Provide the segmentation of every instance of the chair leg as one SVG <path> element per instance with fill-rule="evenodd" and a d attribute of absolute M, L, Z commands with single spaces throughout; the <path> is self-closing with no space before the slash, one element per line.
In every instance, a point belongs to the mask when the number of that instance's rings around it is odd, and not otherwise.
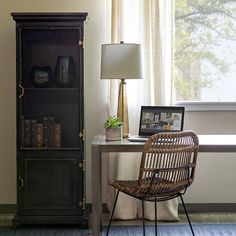
<path fill-rule="evenodd" d="M 157 236 L 157 206 L 156 197 L 155 200 L 155 236 Z"/>
<path fill-rule="evenodd" d="M 110 218 L 108 227 L 107 231 L 106 236 L 108 236 L 111 224 L 111 223 L 113 216 L 117 201 L 118 197 L 120 191 L 118 189 L 116 196 L 112 211 Z"/>
<path fill-rule="evenodd" d="M 180 195 L 180 196 L 184 210 L 189 224 L 191 231 L 193 236 L 195 236 L 191 222 L 186 209 L 184 201 L 182 195 Z"/>
<path fill-rule="evenodd" d="M 144 200 L 142 200 L 142 215 L 143 229 L 143 236 L 145 236 L 145 221 L 144 214 L 145 216 L 144 211 Z"/>

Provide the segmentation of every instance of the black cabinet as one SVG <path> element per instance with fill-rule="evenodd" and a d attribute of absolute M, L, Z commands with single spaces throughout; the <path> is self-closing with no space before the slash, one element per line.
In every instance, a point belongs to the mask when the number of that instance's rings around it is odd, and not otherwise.
<path fill-rule="evenodd" d="M 84 23 L 88 13 L 12 13 L 12 17 L 16 22 L 16 38 L 17 112 L 17 201 L 18 211 L 14 218 L 13 224 L 77 224 L 86 227 L 88 222 L 85 212 L 85 197 L 84 174 L 85 168 L 84 145 L 84 101 L 83 97 L 84 85 L 84 64 L 83 60 L 84 44 Z"/>

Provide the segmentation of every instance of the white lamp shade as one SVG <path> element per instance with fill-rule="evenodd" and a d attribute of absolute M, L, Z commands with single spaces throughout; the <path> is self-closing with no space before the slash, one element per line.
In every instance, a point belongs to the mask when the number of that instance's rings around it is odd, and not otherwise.
<path fill-rule="evenodd" d="M 101 64 L 101 71 L 100 78 L 103 79 L 140 79 L 144 78 L 143 73 L 143 69 L 141 51 L 141 44 L 126 44 L 122 43 L 120 44 L 106 44 L 102 45 Z"/>

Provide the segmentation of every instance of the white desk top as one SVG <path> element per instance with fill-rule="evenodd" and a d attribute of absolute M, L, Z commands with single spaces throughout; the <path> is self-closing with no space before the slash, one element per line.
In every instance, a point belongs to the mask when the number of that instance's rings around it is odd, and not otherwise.
<path fill-rule="evenodd" d="M 236 135 L 198 135 L 199 140 L 199 144 L 202 145 L 207 145 L 205 144 L 212 145 L 236 145 Z"/>
<path fill-rule="evenodd" d="M 198 135 L 199 141 L 199 152 L 236 152 L 236 135 Z M 132 149 L 130 151 L 134 151 L 135 147 L 137 152 L 141 151 L 144 144 L 144 142 L 131 142 L 126 139 L 124 139 L 120 141 L 106 141 L 104 135 L 98 135 L 93 139 L 92 144 L 92 146 L 98 146 L 101 148 L 101 152 L 109 152 L 111 151 L 116 152 L 123 151 L 121 152 L 129 151 L 128 149 Z"/>

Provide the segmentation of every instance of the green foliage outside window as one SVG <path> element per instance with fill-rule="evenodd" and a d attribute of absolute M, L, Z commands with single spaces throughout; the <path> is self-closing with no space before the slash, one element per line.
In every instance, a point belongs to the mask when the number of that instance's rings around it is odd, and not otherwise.
<path fill-rule="evenodd" d="M 223 57 L 217 53 L 216 47 L 221 46 L 222 40 L 230 42 L 236 40 L 236 6 L 235 1 L 229 0 L 175 0 L 175 58 L 175 78 L 176 100 L 195 101 L 201 100 L 201 89 L 213 86 L 215 80 L 221 80 L 223 75 L 228 72 L 230 63 L 235 63 L 236 53 L 228 48 L 224 48 L 229 52 L 223 52 L 226 54 L 230 52 L 235 61 L 231 61 Z"/>

